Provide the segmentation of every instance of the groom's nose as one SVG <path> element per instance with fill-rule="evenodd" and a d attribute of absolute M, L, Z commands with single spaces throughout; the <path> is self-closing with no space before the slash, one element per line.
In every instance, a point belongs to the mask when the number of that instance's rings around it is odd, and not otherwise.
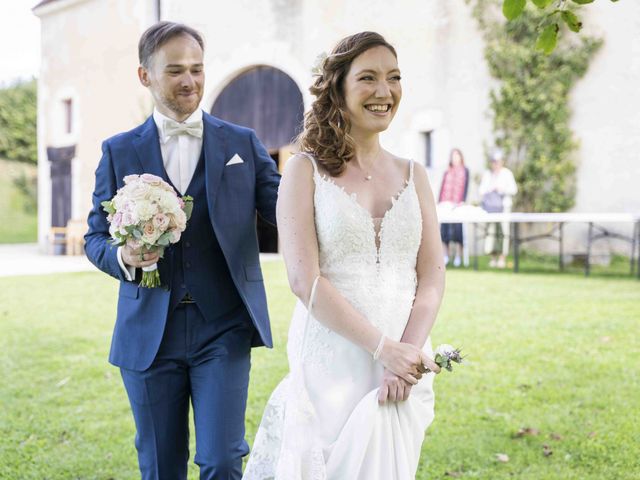
<path fill-rule="evenodd" d="M 184 87 L 192 87 L 195 85 L 195 81 L 192 74 L 189 72 L 187 72 L 182 75 L 181 82 L 181 86 Z"/>

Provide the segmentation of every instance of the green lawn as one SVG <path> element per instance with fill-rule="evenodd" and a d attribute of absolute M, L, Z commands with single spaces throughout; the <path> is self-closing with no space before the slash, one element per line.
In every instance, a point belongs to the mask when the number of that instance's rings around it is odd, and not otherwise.
<path fill-rule="evenodd" d="M 27 212 L 24 207 L 25 201 L 24 194 L 14 184 L 14 179 L 24 175 L 32 179 L 36 174 L 36 166 L 3 160 L 0 160 L 0 244 L 15 243 L 25 243 L 37 241 L 37 217 L 35 211 Z"/>
<path fill-rule="evenodd" d="M 440 375 L 436 382 L 436 418 L 426 436 L 418 478 L 605 480 L 640 478 L 638 443 L 640 439 L 640 380 L 638 326 L 640 318 L 640 281 L 624 278 L 583 278 L 573 275 L 510 274 L 491 272 L 452 271 L 448 274 L 446 299 L 433 335 L 434 342 L 463 346 L 470 361 L 453 372 Z M 3 376 L 0 391 L 0 479 L 138 479 L 133 423 L 118 371 L 106 362 L 115 310 L 117 283 L 99 272 L 35 277 L 0 278 L 0 366 Z M 249 440 L 253 439 L 262 409 L 271 390 L 287 370 L 285 348 L 287 326 L 293 303 L 280 261 L 264 265 L 277 348 L 272 351 L 255 349 L 247 423 Z M 498 462 L 496 454 L 508 454 L 508 463 Z M 190 465 L 190 478 L 197 479 L 197 467 Z M 517 431 L 525 428 L 535 429 L 518 438 Z"/>

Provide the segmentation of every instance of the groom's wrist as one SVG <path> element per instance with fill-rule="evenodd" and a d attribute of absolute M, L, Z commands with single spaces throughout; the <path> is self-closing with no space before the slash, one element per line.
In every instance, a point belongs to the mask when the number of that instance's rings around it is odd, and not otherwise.
<path fill-rule="evenodd" d="M 123 257 L 122 252 L 122 245 L 117 250 L 117 257 L 118 263 L 124 276 L 127 281 L 132 281 L 135 277 L 135 267 L 126 264 Z"/>

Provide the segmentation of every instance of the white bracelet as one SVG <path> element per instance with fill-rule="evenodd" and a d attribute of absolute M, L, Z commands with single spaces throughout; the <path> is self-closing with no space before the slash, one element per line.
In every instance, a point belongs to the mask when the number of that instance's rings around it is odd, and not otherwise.
<path fill-rule="evenodd" d="M 383 347 L 385 342 L 385 335 L 383 334 L 380 339 L 379 343 L 376 349 L 373 353 L 373 357 L 374 361 L 378 360 L 382 352 Z"/>

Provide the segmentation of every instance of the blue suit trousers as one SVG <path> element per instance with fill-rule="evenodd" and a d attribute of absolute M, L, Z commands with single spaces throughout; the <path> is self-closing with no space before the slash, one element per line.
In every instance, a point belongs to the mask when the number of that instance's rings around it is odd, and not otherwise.
<path fill-rule="evenodd" d="M 207 323 L 196 304 L 179 304 L 169 316 L 157 357 L 146 371 L 137 371 L 121 368 L 121 373 L 131 406 L 137 431 L 135 440 L 142 480 L 186 480 L 189 455 L 189 402 L 193 407 L 196 441 L 195 463 L 200 466 L 200 480 L 240 480 L 242 473 L 242 457 L 250 452 L 245 439 L 244 420 L 249 378 L 251 342 L 254 328 L 243 304 Z"/>

